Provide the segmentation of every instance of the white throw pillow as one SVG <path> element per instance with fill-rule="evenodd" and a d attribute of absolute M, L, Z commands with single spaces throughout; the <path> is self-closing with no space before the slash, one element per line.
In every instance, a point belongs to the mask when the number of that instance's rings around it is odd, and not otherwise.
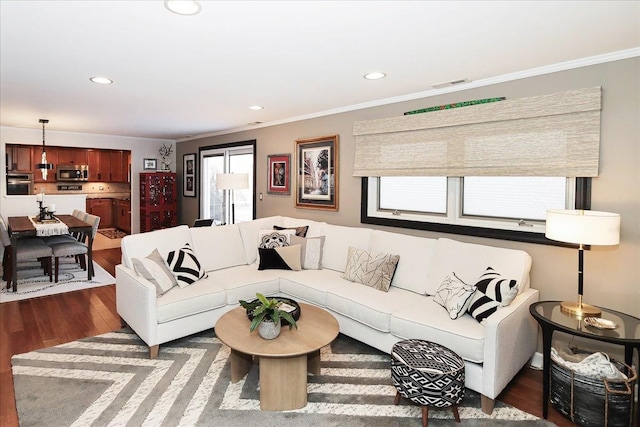
<path fill-rule="evenodd" d="M 302 268 L 310 270 L 318 270 L 322 268 L 322 260 L 325 238 L 324 236 L 305 238 L 294 235 L 291 235 L 291 245 L 301 245 Z"/>
<path fill-rule="evenodd" d="M 451 319 L 457 319 L 466 312 L 476 288 L 474 285 L 469 285 L 463 282 L 453 271 L 442 283 L 433 297 L 434 301 L 446 309 Z"/>

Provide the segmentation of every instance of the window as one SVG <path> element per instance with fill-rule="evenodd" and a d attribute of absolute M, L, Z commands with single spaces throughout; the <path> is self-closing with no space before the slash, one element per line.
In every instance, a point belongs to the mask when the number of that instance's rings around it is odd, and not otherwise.
<path fill-rule="evenodd" d="M 552 209 L 588 208 L 588 178 L 537 177 L 371 177 L 363 179 L 363 197 L 362 222 L 366 223 L 436 231 L 533 242 L 545 242 L 544 234 L 546 211 Z"/>
<path fill-rule="evenodd" d="M 255 141 L 249 142 L 229 144 L 218 146 L 201 148 L 200 153 L 202 196 L 200 200 L 200 218 L 213 219 L 217 224 L 226 223 L 231 223 L 232 211 L 233 206 L 235 223 L 253 220 L 255 216 L 254 190 L 253 186 L 255 163 Z M 216 189 L 216 175 L 222 173 L 249 173 L 249 189 L 228 191 Z"/>

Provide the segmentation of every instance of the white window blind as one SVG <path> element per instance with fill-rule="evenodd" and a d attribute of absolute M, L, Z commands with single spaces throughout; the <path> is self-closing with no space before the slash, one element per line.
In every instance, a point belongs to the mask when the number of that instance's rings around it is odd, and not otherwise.
<path fill-rule="evenodd" d="M 595 87 L 540 96 L 516 99 L 420 114 L 354 123 L 355 149 L 354 176 L 534 176 L 593 177 L 598 175 L 600 132 L 601 88 Z"/>

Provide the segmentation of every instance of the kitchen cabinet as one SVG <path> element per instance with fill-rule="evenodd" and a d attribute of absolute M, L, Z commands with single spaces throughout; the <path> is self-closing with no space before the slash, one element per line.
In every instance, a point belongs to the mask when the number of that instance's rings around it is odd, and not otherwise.
<path fill-rule="evenodd" d="M 148 173 L 140 173 L 140 232 L 152 231 L 157 229 L 173 227 L 177 225 L 177 197 L 176 174 L 172 172 L 152 172 Z"/>
<path fill-rule="evenodd" d="M 94 199 L 87 199 L 86 204 L 86 208 L 87 212 L 93 215 L 99 216 L 101 219 L 99 224 L 99 228 L 113 228 L 113 222 L 112 199 L 102 198 L 98 198 Z"/>
<path fill-rule="evenodd" d="M 33 155 L 32 160 L 34 175 L 34 183 L 56 183 L 56 174 L 58 162 L 58 147 L 47 147 L 46 150 L 47 158 L 47 162 L 53 165 L 53 168 L 48 170 L 47 177 L 46 179 L 43 179 L 41 170 L 37 169 L 36 165 L 40 163 L 42 154 L 42 148 L 34 145 L 33 150 Z"/>
<path fill-rule="evenodd" d="M 131 232 L 131 205 L 130 200 L 125 200 L 113 199 L 112 205 L 113 219 L 113 226 L 118 229 L 130 234 Z"/>
<path fill-rule="evenodd" d="M 129 151 L 115 150 L 89 150 L 87 154 L 87 160 L 89 167 L 89 181 L 100 182 L 128 182 L 128 167 Z"/>
<path fill-rule="evenodd" d="M 33 149 L 32 146 L 24 145 L 8 145 L 6 147 L 7 170 L 14 172 L 32 172 L 34 171 L 32 163 L 32 153 Z"/>
<path fill-rule="evenodd" d="M 88 160 L 87 159 L 87 149 L 82 149 L 70 147 L 57 147 L 57 154 L 58 156 L 57 163 L 61 165 L 86 165 Z M 47 151 L 47 157 L 49 154 L 47 149 Z"/>

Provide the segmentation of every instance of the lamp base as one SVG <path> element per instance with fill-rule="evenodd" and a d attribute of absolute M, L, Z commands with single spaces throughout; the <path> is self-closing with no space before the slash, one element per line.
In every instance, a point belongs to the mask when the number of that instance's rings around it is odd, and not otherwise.
<path fill-rule="evenodd" d="M 598 308 L 591 305 L 582 303 L 581 301 L 577 302 L 570 302 L 566 301 L 561 303 L 561 311 L 565 314 L 578 318 L 591 317 L 597 317 L 601 315 L 601 310 Z"/>

